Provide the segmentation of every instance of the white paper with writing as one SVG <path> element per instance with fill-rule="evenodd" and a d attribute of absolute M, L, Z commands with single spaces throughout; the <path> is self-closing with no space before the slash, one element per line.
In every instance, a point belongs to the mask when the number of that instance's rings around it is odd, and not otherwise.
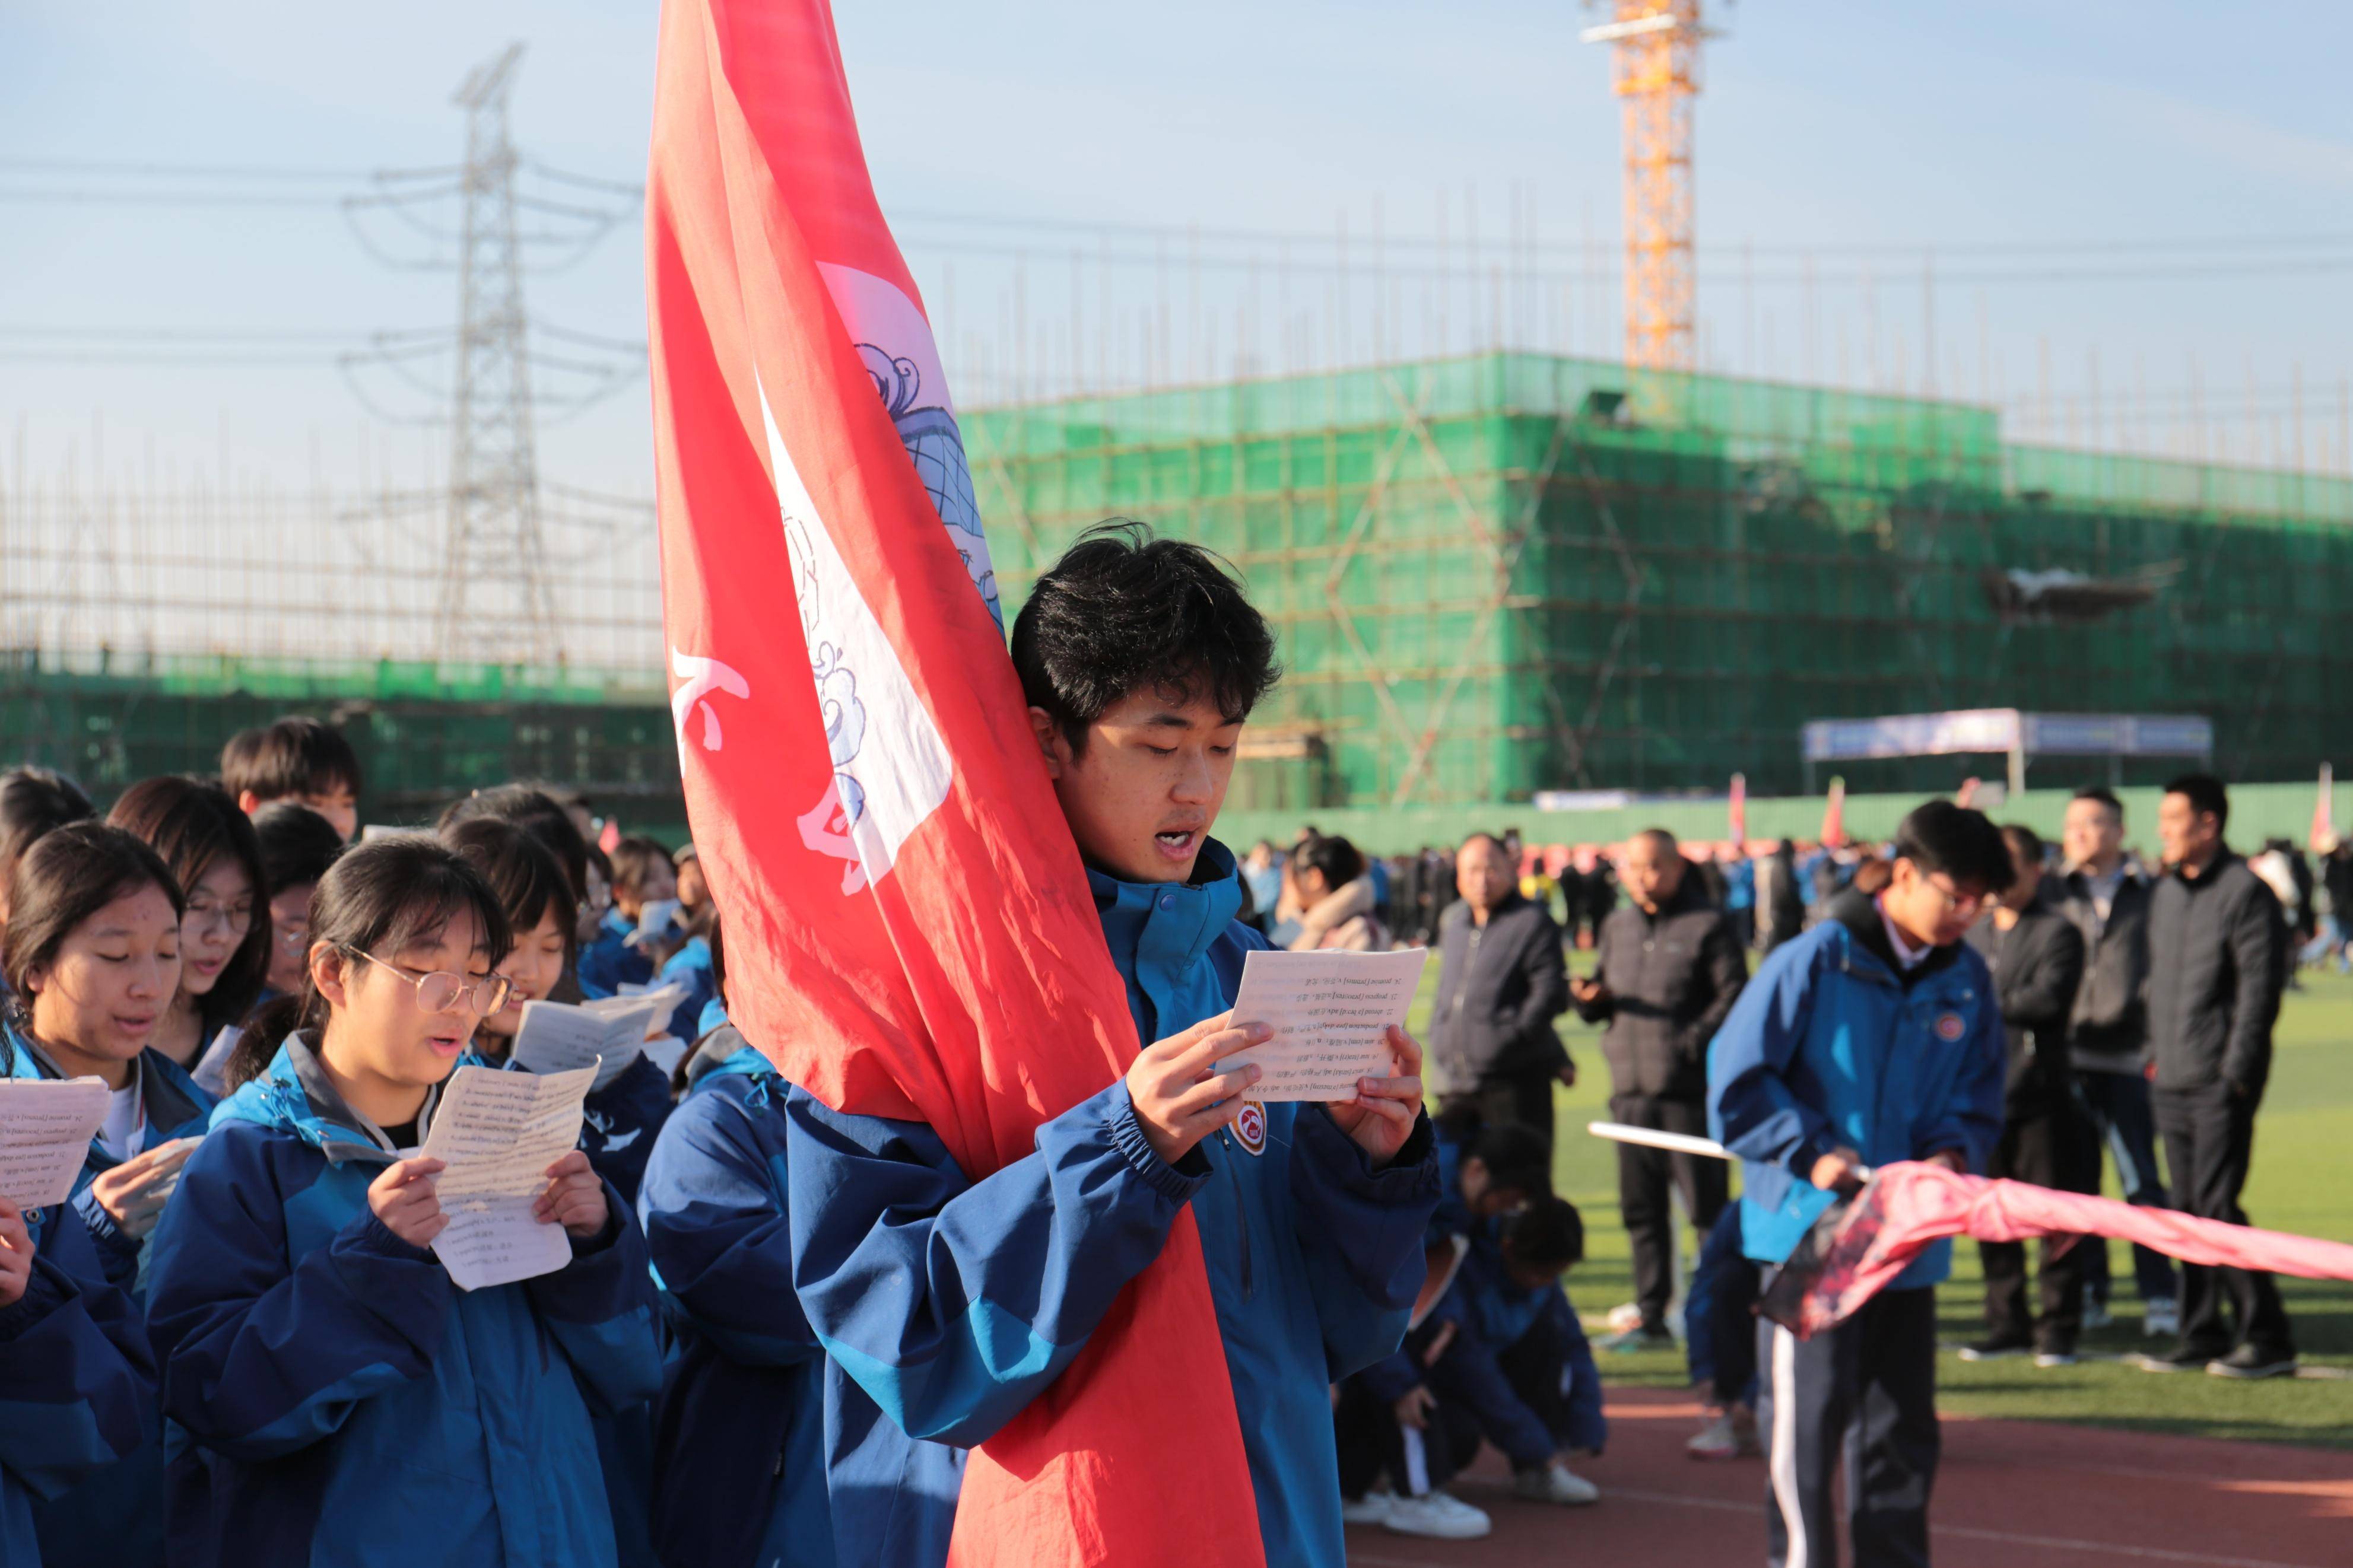
<path fill-rule="evenodd" d="M 103 1079 L 93 1076 L 65 1079 L 0 1079 L 0 1194 L 21 1209 L 49 1206 L 65 1201 L 89 1153 L 90 1143 L 106 1117 L 110 1092 Z"/>
<path fill-rule="evenodd" d="M 667 1032 L 668 1019 L 686 996 L 686 987 L 673 984 L 658 988 L 633 989 L 625 982 L 618 995 L 579 1003 L 585 1010 L 607 1018 L 636 1014 L 646 1018 L 646 1038 L 653 1039 Z"/>
<path fill-rule="evenodd" d="M 447 1162 L 448 1168 L 433 1179 L 447 1226 L 431 1245 L 455 1283 L 468 1291 L 558 1271 L 571 1260 L 571 1238 L 560 1225 L 537 1221 L 531 1210 L 546 1184 L 545 1170 L 578 1144 L 586 1097 L 596 1074 L 593 1067 L 543 1076 L 469 1066 L 457 1069 L 437 1108 L 420 1153 Z"/>
<path fill-rule="evenodd" d="M 630 1065 L 641 1049 L 647 1026 L 643 1008 L 630 1008 L 609 1014 L 593 1010 L 592 1006 L 535 1000 L 526 1003 L 510 1052 L 512 1061 L 535 1075 L 559 1074 L 595 1066 L 597 1071 L 591 1089 L 602 1089 Z"/>
<path fill-rule="evenodd" d="M 1268 1043 L 1220 1061 L 1220 1071 L 1246 1063 L 1259 1065 L 1264 1074 L 1248 1096 L 1262 1102 L 1344 1100 L 1355 1098 L 1361 1076 L 1390 1076 L 1393 1061 L 1384 1036 L 1388 1026 L 1403 1025 L 1428 957 L 1426 948 L 1388 952 L 1251 951 L 1247 956 L 1232 1014 L 1235 1024 L 1262 1023 L 1273 1026 L 1274 1036 Z"/>

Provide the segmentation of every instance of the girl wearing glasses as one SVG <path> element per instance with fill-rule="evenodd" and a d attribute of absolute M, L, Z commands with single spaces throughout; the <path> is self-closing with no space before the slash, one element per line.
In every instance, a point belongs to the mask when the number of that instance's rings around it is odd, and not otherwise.
<path fill-rule="evenodd" d="M 404 1153 L 426 1136 L 439 1090 L 511 987 L 494 970 L 512 945 L 505 910 L 475 868 L 437 841 L 407 837 L 359 845 L 342 857 L 317 886 L 301 1021 L 264 1073 L 225 1100 L 155 1240 L 148 1321 L 170 1415 L 210 1455 L 175 1468 L 168 1522 L 193 1559 L 325 1564 L 405 1561 L 493 1565 L 615 1563 L 614 1531 L 588 1416 L 647 1400 L 661 1375 L 644 1241 L 627 1208 L 575 1150 L 550 1165 L 536 1215 L 569 1233 L 573 1260 L 557 1273 L 467 1293 L 456 1289 L 429 1247 L 445 1225 L 433 1183 L 440 1163 Z"/>
<path fill-rule="evenodd" d="M 121 829 L 85 820 L 55 829 L 31 846 L 14 873 L 5 967 L 15 997 L 5 1022 L 6 1075 L 17 1079 L 99 1078 L 109 1087 L 109 1112 L 87 1152 L 69 1202 L 53 1211 L 104 1281 L 129 1298 L 121 1307 L 136 1334 L 142 1249 L 177 1184 L 192 1135 L 201 1135 L 212 1102 L 176 1065 L 147 1044 L 179 983 L 180 891 L 162 861 L 142 841 Z M 162 1564 L 164 1554 L 162 1448 L 139 1439 L 134 1419 L 128 1444 L 107 1452 L 103 1466 L 86 1465 L 63 1490 L 46 1486 L 28 1513 L 46 1565 Z M 55 1226 L 36 1250 L 60 1257 Z M 0 1369 L 0 1387 L 38 1387 L 40 1381 L 20 1382 Z M 0 1560 L 14 1563 L 5 1525 L 0 1523 Z M 48 1432 L 65 1458 L 79 1446 Z M 152 1386 L 142 1399 L 150 1428 L 154 1423 Z M 0 1328 L 0 1362 L 5 1362 L 7 1331 Z M 0 1289 L 0 1321 L 9 1316 Z"/>
<path fill-rule="evenodd" d="M 134 785 L 119 798 L 106 820 L 144 840 L 163 858 L 184 894 L 179 986 L 157 1028 L 154 1046 L 181 1067 L 192 1068 L 222 1029 L 241 1023 L 261 992 L 269 965 L 270 925 L 267 910 L 268 890 L 254 828 L 231 797 L 220 788 L 185 776 L 158 776 Z"/>

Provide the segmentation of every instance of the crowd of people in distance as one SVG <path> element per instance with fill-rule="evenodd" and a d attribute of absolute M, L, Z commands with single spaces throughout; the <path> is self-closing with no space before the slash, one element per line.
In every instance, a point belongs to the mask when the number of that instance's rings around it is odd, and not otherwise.
<path fill-rule="evenodd" d="M 2131 1200 L 2237 1220 L 2277 1005 L 2294 958 L 2341 955 L 2353 894 L 2338 852 L 2316 879 L 2292 848 L 2232 856 L 2222 786 L 2193 775 L 2165 793 L 2159 861 L 2129 854 L 2116 797 L 2088 790 L 2070 805 L 2061 847 L 1943 800 L 1923 805 L 1886 846 L 1715 854 L 1652 829 L 1616 847 L 1532 847 L 1509 830 L 1388 859 L 1318 831 L 1236 858 L 1210 836 L 1244 721 L 1276 677 L 1268 626 L 1214 556 L 1130 524 L 1092 531 L 1039 578 L 1014 628 L 1011 655 L 1143 1045 L 1124 1077 L 1038 1127 L 1035 1152 L 976 1179 L 927 1123 L 846 1113 L 783 1078 L 730 1016 L 726 935 L 695 852 L 623 834 L 564 787 L 517 782 L 453 800 L 431 826 L 364 829 L 361 760 L 332 725 L 296 716 L 230 738 L 216 776 L 143 779 L 99 812 L 69 777 L 30 765 L 0 775 L 0 1024 L 9 1079 L 100 1079 L 107 1108 L 67 1202 L 0 1215 L 0 1563 L 132 1568 L 166 1563 L 942 1564 L 967 1458 L 1061 1376 L 1188 1208 L 1198 1227 L 1267 1562 L 1341 1568 L 1345 1522 L 1458 1540 L 1493 1527 L 1449 1482 L 1492 1447 L 1530 1505 L 1582 1507 L 1602 1495 L 1573 1465 L 1608 1443 L 1596 1354 L 1561 1283 L 1585 1255 L 1584 1218 L 1553 1186 L 1556 1091 L 1577 1078 L 1559 1025 L 1570 1010 L 1599 1028 L 1616 1121 L 1719 1140 L 1742 1164 L 1736 1202 L 1725 1162 L 1624 1145 L 1618 1172 L 1635 1284 L 1604 1349 L 1683 1346 L 1711 1414 L 1691 1451 L 1726 1459 L 1791 1443 L 1767 1529 L 1776 1564 L 1827 1536 L 1841 1447 L 1862 1456 L 1847 1500 L 1861 1563 L 1926 1562 L 1937 1250 L 1837 1333 L 1799 1345 L 1750 1313 L 1761 1275 L 1864 1166 L 1918 1158 L 2090 1190 L 2105 1146 Z M 658 994 L 643 1049 L 587 1093 L 577 1143 L 538 1176 L 533 1220 L 562 1232 L 561 1264 L 516 1282 L 459 1289 L 434 1247 L 448 1223 L 426 1152 L 445 1087 L 461 1066 L 523 1073 L 533 1008 Z M 1389 1030 L 1390 1069 L 1345 1101 L 1248 1107 L 1257 1067 L 1221 1066 L 1268 1031 L 1228 1014 L 1250 951 L 1384 949 L 1426 943 L 1439 963 L 1427 1041 Z M 2291 1327 L 2269 1279 L 2134 1257 L 2152 1368 L 2269 1377 L 2295 1365 Z M 2021 1249 L 1987 1248 L 1987 1337 L 1966 1353 L 2061 1363 L 2116 1309 L 2104 1247 L 2045 1253 L 2031 1303 Z M 1677 1194 L 1699 1258 L 1676 1310 Z"/>

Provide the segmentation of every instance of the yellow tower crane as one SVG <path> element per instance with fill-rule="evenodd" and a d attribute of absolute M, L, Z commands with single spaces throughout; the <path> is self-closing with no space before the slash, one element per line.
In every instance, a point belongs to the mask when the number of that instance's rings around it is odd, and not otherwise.
<path fill-rule="evenodd" d="M 1582 41 L 1613 45 L 1612 88 L 1622 101 L 1625 259 L 1625 361 L 1635 367 L 1690 370 L 1695 363 L 1693 169 L 1693 100 L 1700 87 L 1702 0 L 1604 0 L 1613 6 L 1613 20 L 1584 30 Z"/>

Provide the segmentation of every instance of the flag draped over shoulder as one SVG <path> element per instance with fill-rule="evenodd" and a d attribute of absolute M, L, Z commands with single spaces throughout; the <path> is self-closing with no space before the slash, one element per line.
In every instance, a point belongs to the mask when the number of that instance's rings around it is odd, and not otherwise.
<path fill-rule="evenodd" d="M 2323 1279 L 2353 1279 L 2353 1245 L 2271 1231 L 2021 1183 L 1957 1173 L 1934 1164 L 1906 1162 L 1880 1167 L 1855 1198 L 1827 1212 L 1767 1289 L 1761 1310 L 1802 1338 L 1835 1328 L 1905 1270 L 1924 1248 L 1939 1239 L 1965 1235 L 1985 1243 L 2090 1235 L 2135 1242 L 2186 1262 Z"/>
<path fill-rule="evenodd" d="M 788 1078 L 836 1110 L 928 1122 L 974 1180 L 1031 1151 L 1035 1128 L 1121 1077 L 1139 1046 L 1078 858 L 1053 798 L 1008 656 L 958 429 L 919 296 L 871 193 L 826 0 L 665 0 L 648 191 L 648 279 L 665 628 L 688 815 L 726 930 L 730 1016 Z M 1189 1209 L 1060 1380 L 971 1458 L 952 1554 L 966 1564 L 1260 1563 L 1250 1484 L 1198 1233 Z"/>

